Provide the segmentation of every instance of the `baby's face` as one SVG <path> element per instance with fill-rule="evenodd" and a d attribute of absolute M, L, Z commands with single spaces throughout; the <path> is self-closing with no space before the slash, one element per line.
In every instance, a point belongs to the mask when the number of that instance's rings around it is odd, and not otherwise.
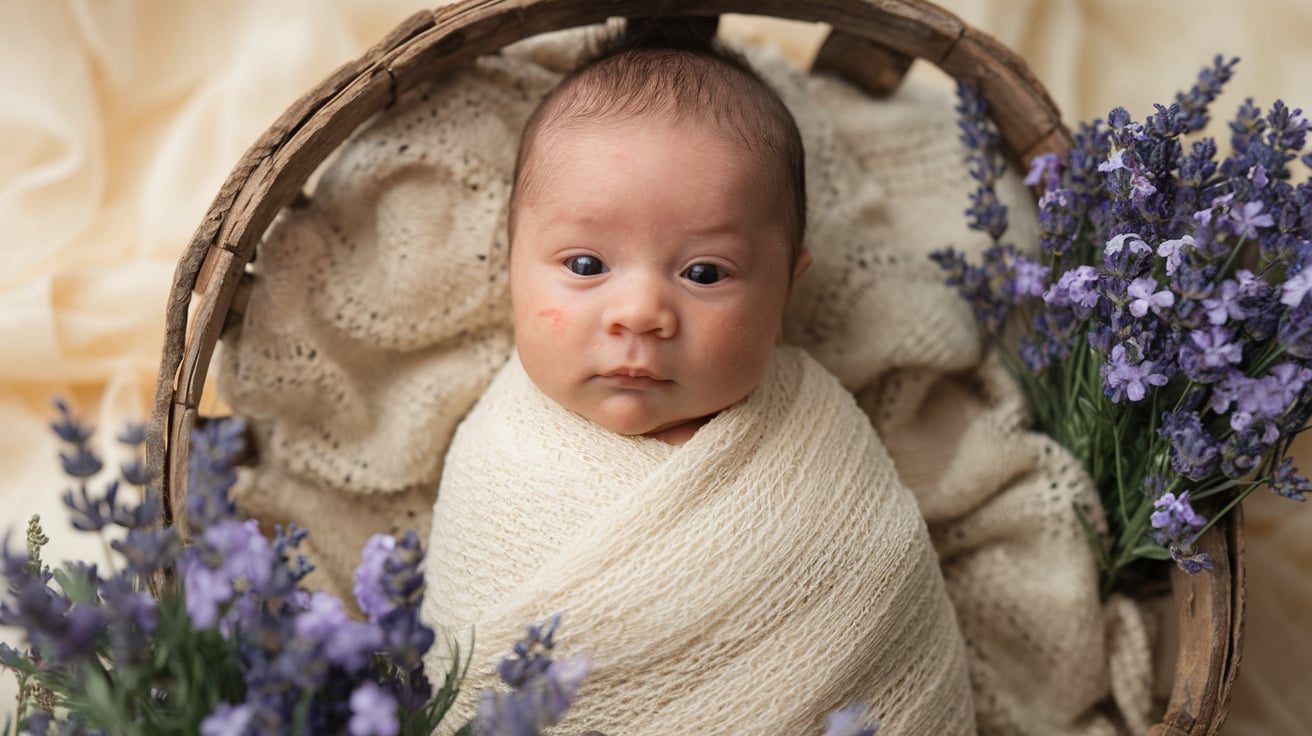
<path fill-rule="evenodd" d="M 760 184 L 762 175 L 754 161 L 732 145 L 690 124 L 643 120 L 556 133 L 538 149 L 539 188 L 521 204 L 512 241 L 510 280 L 516 347 L 527 374 L 545 394 L 563 406 L 615 432 L 628 435 L 658 433 L 705 418 L 749 395 L 761 379 L 778 336 L 789 288 L 786 220 Z M 799 277 L 811 259 L 804 250 L 794 270 Z"/>

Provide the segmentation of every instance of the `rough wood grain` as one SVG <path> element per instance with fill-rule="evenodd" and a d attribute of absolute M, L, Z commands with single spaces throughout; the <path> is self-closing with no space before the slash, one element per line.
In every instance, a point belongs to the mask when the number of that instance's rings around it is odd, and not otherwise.
<path fill-rule="evenodd" d="M 835 28 L 830 30 L 812 62 L 811 72 L 837 75 L 870 95 L 877 97 L 886 97 L 898 88 L 914 60 L 912 56 L 893 50 L 879 43 Z"/>
<path fill-rule="evenodd" d="M 173 510 L 173 525 L 184 542 L 190 541 L 190 526 L 186 514 L 188 460 L 190 447 L 190 433 L 196 423 L 197 409 L 179 404 L 173 404 L 173 413 L 175 420 L 170 429 L 171 457 L 177 460 L 169 467 L 170 477 L 168 481 L 169 494 L 165 497 L 170 503 Z"/>
<path fill-rule="evenodd" d="M 1021 59 L 990 36 L 968 28 L 941 63 L 941 68 L 956 79 L 974 81 L 988 102 L 989 112 L 1009 150 L 1017 157 L 1030 150 L 1053 131 L 1063 126 L 1054 104 Z"/>
<path fill-rule="evenodd" d="M 211 251 L 215 265 L 202 284 L 197 285 L 201 294 L 189 333 L 190 337 L 185 349 L 174 402 L 190 408 L 198 408 L 209 362 L 226 318 L 237 285 L 245 274 L 237 256 L 229 250 L 216 248 Z"/>
<path fill-rule="evenodd" d="M 1210 529 L 1198 540 L 1197 549 L 1211 555 L 1213 571 L 1189 575 L 1173 565 L 1171 572 L 1173 595 L 1176 602 L 1180 647 L 1170 703 L 1162 722 L 1150 729 L 1149 736 L 1204 736 L 1218 733 L 1225 716 L 1225 704 L 1238 664 L 1238 652 L 1233 648 L 1242 642 L 1242 616 L 1233 607 L 1237 599 L 1231 594 L 1243 585 L 1242 560 L 1231 547 L 1231 539 L 1241 551 L 1242 514 L 1232 513 Z"/>
<path fill-rule="evenodd" d="M 223 322 L 223 327 L 220 333 L 220 340 L 239 335 L 243 318 L 248 308 L 249 302 L 255 283 L 255 275 L 249 272 L 244 272 L 239 279 Z"/>

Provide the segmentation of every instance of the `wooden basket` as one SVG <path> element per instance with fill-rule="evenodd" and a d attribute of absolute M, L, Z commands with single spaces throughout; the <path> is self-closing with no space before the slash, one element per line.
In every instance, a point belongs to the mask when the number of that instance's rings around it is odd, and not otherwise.
<path fill-rule="evenodd" d="M 344 65 L 291 106 L 242 157 L 222 187 L 177 265 L 168 300 L 165 339 L 149 429 L 147 461 L 157 475 L 148 492 L 162 495 L 163 523 L 175 525 L 186 539 L 185 507 L 189 439 L 213 350 L 226 327 L 240 322 L 251 286 L 245 270 L 263 233 L 278 212 L 296 198 L 312 171 L 368 117 L 391 106 L 401 93 L 456 66 L 536 34 L 605 22 L 609 18 L 689 16 L 704 19 L 705 33 L 714 34 L 721 13 L 749 13 L 831 25 L 810 71 L 837 74 L 872 95 L 885 95 L 896 89 L 914 59 L 928 59 L 954 78 L 972 81 L 982 90 L 1013 165 L 1045 152 L 1066 152 L 1072 141 L 1052 101 L 1019 57 L 950 13 L 922 0 L 827 0 L 811 2 L 768 0 L 470 0 L 412 15 L 358 59 Z M 1241 513 L 1238 508 L 1200 538 L 1200 549 L 1211 554 L 1216 570 L 1192 577 L 1173 569 L 1172 588 L 1179 619 L 1180 651 L 1172 695 L 1163 721 L 1151 729 L 1152 736 L 1201 736 L 1220 732 L 1242 649 L 1245 598 Z M 189 312 L 193 292 L 199 297 L 194 314 Z"/>

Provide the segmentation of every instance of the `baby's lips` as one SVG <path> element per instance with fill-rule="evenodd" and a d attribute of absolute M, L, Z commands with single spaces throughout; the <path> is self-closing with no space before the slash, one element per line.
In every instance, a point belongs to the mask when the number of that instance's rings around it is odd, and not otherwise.
<path fill-rule="evenodd" d="M 633 377 L 644 377 L 656 380 L 666 380 L 654 371 L 650 369 L 639 366 L 623 366 L 601 374 L 604 377 L 618 377 L 622 376 Z"/>

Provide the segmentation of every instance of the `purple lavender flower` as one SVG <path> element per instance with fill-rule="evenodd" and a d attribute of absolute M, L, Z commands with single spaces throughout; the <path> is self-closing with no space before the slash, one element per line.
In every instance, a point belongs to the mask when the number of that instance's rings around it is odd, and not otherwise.
<path fill-rule="evenodd" d="M 1304 387 L 1312 380 L 1312 369 L 1289 362 L 1283 362 L 1272 367 L 1266 376 L 1254 379 L 1237 370 L 1232 371 L 1214 385 L 1208 407 L 1219 416 L 1230 412 L 1230 426 L 1238 433 L 1262 426 L 1262 441 L 1269 444 L 1279 436 L 1276 424 L 1289 407 L 1299 400 Z"/>
<path fill-rule="evenodd" d="M 134 447 L 142 445 L 146 442 L 148 429 L 146 424 L 139 422 L 128 422 L 122 431 L 116 438 L 119 442 Z"/>
<path fill-rule="evenodd" d="M 1158 191 L 1145 174 L 1137 172 L 1131 176 L 1130 183 L 1132 190 L 1132 195 L 1136 202 L 1142 202 L 1148 197 Z"/>
<path fill-rule="evenodd" d="M 384 574 L 381 581 L 383 590 L 394 607 L 417 608 L 421 601 L 423 584 L 422 567 L 424 556 L 424 551 L 417 533 L 412 529 L 408 529 L 384 562 Z"/>
<path fill-rule="evenodd" d="M 1154 510 L 1149 519 L 1158 542 L 1164 546 L 1173 541 L 1177 541 L 1193 531 L 1206 525 L 1206 519 L 1195 512 L 1189 501 L 1190 491 L 1183 491 L 1178 497 L 1172 493 L 1165 493 L 1154 502 Z"/>
<path fill-rule="evenodd" d="M 385 634 L 376 623 L 353 621 L 347 616 L 341 600 L 333 596 L 317 592 L 310 595 L 308 607 L 296 614 L 293 627 L 294 633 L 312 647 L 318 647 L 328 662 L 335 664 L 350 672 L 355 672 L 364 667 L 375 652 L 384 648 Z"/>
<path fill-rule="evenodd" d="M 1016 297 L 1030 296 L 1039 297 L 1043 296 L 1045 288 L 1045 280 L 1049 272 L 1049 268 L 1029 260 L 1021 256 L 1015 256 L 1013 270 L 1014 274 L 1013 291 Z"/>
<path fill-rule="evenodd" d="M 487 690 L 482 693 L 474 732 L 480 736 L 531 736 L 540 732 L 544 727 L 557 723 L 569 707 L 574 696 L 591 666 L 591 659 L 583 653 L 562 661 L 552 661 L 549 652 L 554 646 L 553 638 L 561 616 L 558 612 L 545 621 L 527 626 L 527 636 L 514 644 L 514 657 L 503 658 L 498 664 L 498 674 L 504 682 L 515 689 L 508 694 Z"/>
<path fill-rule="evenodd" d="M 1271 214 L 1261 213 L 1266 204 L 1259 200 L 1245 203 L 1240 211 L 1236 213 L 1232 208 L 1230 215 L 1230 226 L 1233 232 L 1243 238 L 1258 238 L 1257 228 L 1271 227 L 1275 224 Z"/>
<path fill-rule="evenodd" d="M 1228 62 L 1223 61 L 1223 57 L 1219 54 L 1214 57 L 1212 66 L 1201 70 L 1197 83 L 1186 93 L 1178 93 L 1175 98 L 1187 120 L 1187 129 L 1183 132 L 1191 132 L 1203 129 L 1208 122 L 1207 109 L 1219 94 L 1232 75 L 1234 66 L 1238 63 L 1238 58 L 1233 58 Z"/>
<path fill-rule="evenodd" d="M 1239 289 L 1240 298 L 1265 298 L 1271 291 L 1271 287 L 1264 279 L 1260 278 L 1247 269 L 1240 269 L 1235 272 Z"/>
<path fill-rule="evenodd" d="M 314 642 L 322 642 L 329 638 L 335 630 L 349 622 L 351 618 L 346 614 L 342 601 L 334 596 L 319 592 L 309 593 L 307 602 L 303 610 L 296 614 L 294 625 L 295 634 L 300 637 L 304 637 Z"/>
<path fill-rule="evenodd" d="M 1049 287 L 1043 296 L 1045 302 L 1055 307 L 1065 307 L 1073 304 L 1086 309 L 1091 309 L 1097 304 L 1099 296 L 1096 286 L 1099 276 L 1096 268 L 1086 265 L 1081 265 L 1062 274 L 1056 283 Z"/>
<path fill-rule="evenodd" d="M 224 579 L 219 572 L 207 567 L 198 560 L 189 560 L 182 563 L 184 587 L 186 591 L 186 608 L 193 625 L 198 628 L 209 628 L 217 623 L 219 606 L 231 598 L 232 592 L 230 581 Z"/>
<path fill-rule="evenodd" d="M 1312 268 L 1305 268 L 1294 275 L 1281 284 L 1282 294 L 1280 302 L 1292 308 L 1299 306 L 1307 292 L 1312 289 Z"/>
<path fill-rule="evenodd" d="M 396 736 L 400 728 L 396 715 L 397 705 L 395 698 L 372 681 L 366 681 L 351 693 L 349 704 L 352 715 L 348 723 L 348 729 L 351 736 Z"/>
<path fill-rule="evenodd" d="M 534 736 L 546 727 L 558 723 L 572 702 L 577 691 L 592 664 L 586 655 L 581 654 L 559 662 L 551 662 L 544 672 L 510 693 L 500 693 L 486 689 L 481 695 L 474 732 L 478 736 Z"/>
<path fill-rule="evenodd" d="M 373 623 L 348 621 L 331 630 L 322 647 L 323 654 L 328 661 L 341 667 L 349 673 L 355 673 L 368 665 L 374 653 L 380 651 L 384 646 L 385 636 L 381 629 Z"/>
<path fill-rule="evenodd" d="M 1187 234 L 1178 239 L 1168 240 L 1159 244 L 1157 254 L 1166 259 L 1165 271 L 1168 276 L 1173 275 L 1180 265 L 1183 249 L 1187 247 L 1192 248 L 1195 243 L 1193 236 Z"/>
<path fill-rule="evenodd" d="M 1157 434 L 1170 442 L 1169 452 L 1171 467 L 1174 471 L 1193 480 L 1199 480 L 1214 472 L 1218 461 L 1219 451 L 1217 443 L 1202 424 L 1199 413 L 1191 411 L 1167 412 L 1162 415 L 1162 422 Z"/>
<path fill-rule="evenodd" d="M 147 659 L 151 652 L 150 642 L 158 622 L 158 610 L 155 599 L 147 592 L 134 590 L 132 582 L 126 575 L 118 575 L 106 580 L 100 580 L 99 593 L 107 614 L 109 639 L 113 662 L 116 667 L 125 668 Z"/>
<path fill-rule="evenodd" d="M 1240 363 L 1242 359 L 1242 346 L 1231 341 L 1234 337 L 1229 329 L 1221 326 L 1211 325 L 1204 329 L 1190 331 L 1187 339 L 1181 344 L 1179 359 L 1180 367 L 1187 376 L 1193 380 L 1203 382 L 1213 382 L 1222 377 L 1230 366 Z"/>
<path fill-rule="evenodd" d="M 1234 432 L 1223 439 L 1220 445 L 1220 471 L 1228 478 L 1239 478 L 1246 475 L 1255 468 L 1270 445 L 1258 432 L 1256 428 Z"/>
<path fill-rule="evenodd" d="M 1035 186 L 1042 183 L 1047 191 L 1055 190 L 1060 184 L 1061 158 L 1055 153 L 1046 153 L 1035 156 L 1030 163 L 1030 168 L 1023 182 L 1027 186 Z"/>
<path fill-rule="evenodd" d="M 543 622 L 531 624 L 526 627 L 527 636 L 515 643 L 513 650 L 516 656 L 504 658 L 499 662 L 497 667 L 499 676 L 505 683 L 515 688 L 522 687 L 528 682 L 545 671 L 551 660 L 546 651 L 539 651 L 539 646 L 548 651 L 554 648 L 554 633 L 560 622 L 561 614 L 557 612 Z"/>
<path fill-rule="evenodd" d="M 270 579 L 273 556 L 269 542 L 258 532 L 258 522 L 254 519 L 245 521 L 226 520 L 206 529 L 202 536 L 202 550 L 184 560 L 184 586 L 186 593 L 186 609 L 194 625 L 200 628 L 208 628 L 216 623 L 219 605 L 231 599 L 234 592 L 234 584 L 243 589 L 262 586 Z"/>
<path fill-rule="evenodd" d="M 960 138 L 967 150 L 964 160 L 968 165 L 970 175 L 979 185 L 970 196 L 971 207 L 966 210 L 969 228 L 988 233 L 996 245 L 1007 229 L 1007 207 L 998 200 L 995 185 L 996 179 L 1006 172 L 1006 164 L 998 150 L 999 134 L 987 115 L 987 103 L 977 87 L 967 82 L 957 84 L 958 107 L 958 126 L 961 132 Z"/>
<path fill-rule="evenodd" d="M 1214 568 L 1209 554 L 1201 552 L 1195 552 L 1189 547 L 1187 552 L 1183 546 L 1172 544 L 1169 549 L 1172 559 L 1188 574 L 1192 575 L 1197 574 L 1205 570 L 1209 571 Z"/>
<path fill-rule="evenodd" d="M 1038 206 L 1042 209 L 1046 209 L 1051 210 L 1054 206 L 1059 207 L 1066 207 L 1070 206 L 1072 193 L 1068 190 L 1064 189 L 1049 189 L 1043 193 L 1038 202 Z"/>
<path fill-rule="evenodd" d="M 71 523 L 74 528 L 83 531 L 98 532 L 113 523 L 115 504 L 119 487 L 117 482 L 110 481 L 103 496 L 94 495 L 85 484 L 81 486 L 76 496 L 73 489 L 66 490 L 62 497 L 63 504 L 68 508 Z M 70 471 L 65 470 L 71 475 L 76 475 Z"/>
<path fill-rule="evenodd" d="M 1038 375 L 1022 376 L 1040 425 L 1052 432 L 1078 435 L 1088 429 L 1063 420 L 1061 406 L 1039 400 L 1039 396 L 1067 396 L 1086 382 L 1078 366 L 1065 363 L 1076 352 L 1100 366 L 1103 390 L 1113 404 L 1141 401 L 1156 388 L 1176 408 L 1162 416 L 1159 435 L 1168 441 L 1170 469 L 1146 499 L 1160 498 L 1179 475 L 1206 483 L 1214 474 L 1238 479 L 1287 453 L 1290 433 L 1312 421 L 1312 374 L 1312 250 L 1312 180 L 1295 183 L 1290 164 L 1301 156 L 1312 120 L 1278 101 L 1267 115 L 1247 100 L 1230 124 L 1231 155 L 1219 162 L 1214 138 L 1185 142 L 1181 135 L 1202 128 L 1208 109 L 1237 62 L 1217 57 L 1191 90 L 1137 124 L 1123 107 L 1110 111 L 1105 130 L 1099 121 L 1079 127 L 1065 156 L 1031 160 L 1027 184 L 1044 186 L 1038 217 L 1040 244 L 1053 279 L 1019 343 L 1020 361 Z M 1041 280 L 1013 261 L 1008 269 L 972 266 L 961 260 L 958 283 L 982 322 L 996 326 L 1021 297 L 1035 292 Z M 1212 561 L 1183 538 L 1163 540 L 1175 562 L 1190 573 L 1211 568 Z M 1284 464 L 1279 489 L 1302 498 L 1308 482 Z M 1112 406 L 1110 419 L 1138 427 L 1142 409 Z M 1143 468 L 1145 443 L 1129 444 L 1130 466 Z M 1256 376 L 1278 356 L 1283 362 Z M 1177 372 L 1190 380 L 1175 386 Z M 1170 509 L 1158 507 L 1157 522 Z M 1145 444 L 1153 453 L 1160 441 Z"/>
<path fill-rule="evenodd" d="M 144 488 L 153 478 L 155 474 L 154 470 L 150 468 L 140 459 L 133 459 L 120 466 L 120 471 L 123 477 L 129 484 Z"/>
<path fill-rule="evenodd" d="M 1148 263 L 1145 257 L 1153 252 L 1151 247 L 1136 233 L 1127 232 L 1114 236 L 1107 241 L 1104 250 L 1103 265 L 1107 273 L 1120 278 L 1132 278 L 1140 274 Z"/>
<path fill-rule="evenodd" d="M 933 251 L 929 257 L 950 273 L 945 283 L 957 288 L 959 294 L 971 305 L 976 317 L 990 333 L 995 334 L 1000 331 L 1017 298 L 1015 263 L 1023 259 L 1013 246 L 1003 244 L 989 247 L 983 254 L 983 264 L 979 266 L 970 265 L 962 254 L 949 247 Z M 1034 271 L 1029 269 L 1025 277 L 1033 277 Z M 1021 284 L 1026 288 L 1033 288 L 1028 284 Z"/>
<path fill-rule="evenodd" d="M 1278 344 L 1288 355 L 1306 360 L 1312 359 L 1312 302 L 1305 302 L 1294 308 L 1283 312 L 1278 318 L 1278 327 L 1276 335 Z"/>
<path fill-rule="evenodd" d="M 1127 232 L 1113 237 L 1106 242 L 1104 252 L 1107 255 L 1113 255 L 1121 253 L 1128 243 L 1129 252 L 1134 254 L 1143 253 L 1150 253 L 1152 249 L 1143 240 L 1137 233 Z"/>
<path fill-rule="evenodd" d="M 246 423 L 239 417 L 216 417 L 193 429 L 188 460 L 188 488 L 193 490 L 187 495 L 187 519 L 194 528 L 201 530 L 220 521 L 238 518 L 236 508 L 227 493 L 237 480 L 235 465 L 237 459 L 245 450 Z"/>
<path fill-rule="evenodd" d="M 1208 298 L 1203 300 L 1204 307 L 1207 311 L 1209 322 L 1214 325 L 1223 325 L 1229 320 L 1246 320 L 1250 315 L 1249 311 L 1240 303 L 1240 287 L 1239 282 L 1233 279 L 1227 279 L 1221 283 L 1219 295 L 1213 298 Z"/>
<path fill-rule="evenodd" d="M 1175 303 L 1174 293 L 1167 289 L 1155 291 L 1157 286 L 1156 280 L 1150 276 L 1134 279 L 1128 288 L 1128 295 L 1133 298 L 1129 306 L 1129 310 L 1135 317 L 1144 317 L 1150 308 L 1155 314 L 1162 316 L 1164 311 L 1170 309 Z"/>
<path fill-rule="evenodd" d="M 550 722 L 558 722 L 571 705 L 574 697 L 592 666 L 592 661 L 587 654 L 580 654 L 565 659 L 552 661 L 544 674 L 545 686 L 545 696 L 544 703 Z"/>
<path fill-rule="evenodd" d="M 254 707 L 250 704 L 245 704 L 234 706 L 222 701 L 216 710 L 202 721 L 200 730 L 201 736 L 246 736 L 254 713 Z"/>
<path fill-rule="evenodd" d="M 72 454 L 58 453 L 64 472 L 68 475 L 79 479 L 88 478 L 97 474 L 104 465 L 97 455 L 84 445 L 75 447 Z"/>
<path fill-rule="evenodd" d="M 147 576 L 161 569 L 176 558 L 178 552 L 181 548 L 181 543 L 174 528 L 170 526 L 161 528 L 135 528 L 130 530 L 125 539 L 111 541 L 111 548 L 123 555 L 129 570 L 141 576 Z"/>
<path fill-rule="evenodd" d="M 880 728 L 880 723 L 876 722 L 867 727 L 860 722 L 866 708 L 859 703 L 831 712 L 827 718 L 825 736 L 875 736 Z"/>
<path fill-rule="evenodd" d="M 1254 186 L 1258 189 L 1265 188 L 1269 181 L 1266 172 L 1265 165 L 1258 163 L 1251 167 L 1248 173 L 1248 179 L 1253 182 Z"/>
<path fill-rule="evenodd" d="M 382 581 L 386 559 L 396 547 L 396 539 L 388 534 L 376 533 L 368 539 L 361 554 L 361 561 L 355 572 L 353 591 L 360 608 L 370 620 L 376 622 L 394 607 L 383 588 Z"/>
<path fill-rule="evenodd" d="M 69 444 L 77 446 L 84 445 L 93 434 L 94 430 L 91 426 L 80 422 L 75 416 L 66 402 L 61 399 L 54 399 L 52 403 L 60 413 L 60 418 L 49 426 L 60 439 Z"/>
<path fill-rule="evenodd" d="M 1271 486 L 1272 491 L 1287 498 L 1301 502 L 1305 501 L 1305 494 L 1312 491 L 1312 482 L 1294 468 L 1292 458 L 1285 457 L 1277 468 Z"/>
<path fill-rule="evenodd" d="M 1301 398 L 1304 388 L 1312 378 L 1312 368 L 1286 361 L 1273 366 L 1267 375 L 1258 380 L 1263 391 L 1268 398 L 1267 402 L 1257 402 L 1260 407 L 1271 412 L 1269 416 L 1278 416 Z"/>
<path fill-rule="evenodd" d="M 1155 511 L 1149 516 L 1154 538 L 1159 544 L 1168 548 L 1171 556 L 1184 571 L 1191 575 L 1212 568 L 1210 557 L 1205 553 L 1194 553 L 1193 546 L 1196 532 L 1206 525 L 1206 519 L 1197 513 L 1190 504 L 1189 491 L 1185 491 L 1177 496 L 1171 493 L 1165 493 L 1153 502 Z"/>
<path fill-rule="evenodd" d="M 1125 345 L 1119 342 L 1112 349 L 1109 362 L 1103 366 L 1102 371 L 1105 383 L 1105 393 L 1115 404 L 1123 397 L 1128 397 L 1131 402 L 1141 401 L 1146 395 L 1148 386 L 1161 386 L 1166 384 L 1168 380 L 1167 375 L 1154 371 L 1155 363 L 1147 360 L 1132 364 L 1128 359 Z"/>
<path fill-rule="evenodd" d="M 1097 171 L 1101 173 L 1111 173 L 1115 171 L 1128 168 L 1124 161 L 1125 149 L 1114 149 L 1111 153 L 1106 161 L 1098 165 Z"/>

